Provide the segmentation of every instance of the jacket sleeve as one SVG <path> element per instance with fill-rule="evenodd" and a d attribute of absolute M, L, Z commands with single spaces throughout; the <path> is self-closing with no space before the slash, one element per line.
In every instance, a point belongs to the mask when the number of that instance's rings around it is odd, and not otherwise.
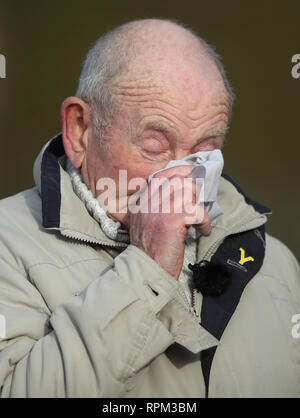
<path fill-rule="evenodd" d="M 4 260 L 0 260 L 0 312 L 6 320 L 6 338 L 0 340 L 0 388 L 2 397 L 121 397 L 131 390 L 132 378 L 136 373 L 175 341 L 185 338 L 180 326 L 194 337 L 187 336 L 187 346 L 196 352 L 200 348 L 195 345 L 205 330 L 193 321 L 176 297 L 178 282 L 142 251 L 130 244 L 127 249 L 115 258 L 113 266 L 110 266 L 80 294 L 69 299 L 60 305 L 50 313 L 40 293 L 21 273 L 20 269 Z M 207 347 L 211 345 L 210 337 L 205 335 Z"/>

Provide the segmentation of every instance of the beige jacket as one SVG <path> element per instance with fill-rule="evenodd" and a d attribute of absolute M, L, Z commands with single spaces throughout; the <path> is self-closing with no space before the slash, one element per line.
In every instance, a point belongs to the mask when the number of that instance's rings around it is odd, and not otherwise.
<path fill-rule="evenodd" d="M 199 319 L 181 297 L 178 282 L 136 246 L 117 243 L 107 238 L 73 191 L 69 176 L 64 169 L 65 158 L 59 136 L 40 155 L 35 164 L 36 187 L 0 201 L 0 313 L 5 320 L 5 338 L 0 339 L 0 394 L 5 397 L 205 397 L 205 388 L 200 359 L 202 352 L 211 347 L 218 347 L 211 366 L 208 397 L 300 397 L 300 340 L 292 337 L 292 316 L 300 311 L 300 279 L 298 263 L 288 249 L 276 239 L 266 235 L 266 251 L 262 266 L 243 291 L 240 301 L 223 333 L 220 341 L 199 324 Z M 198 250 L 198 261 L 211 257 L 227 236 L 258 228 L 266 222 L 266 216 L 256 211 L 228 180 L 221 179 L 219 201 L 224 212 L 209 237 L 201 237 Z M 198 293 L 197 306 L 201 312 L 202 296 Z"/>

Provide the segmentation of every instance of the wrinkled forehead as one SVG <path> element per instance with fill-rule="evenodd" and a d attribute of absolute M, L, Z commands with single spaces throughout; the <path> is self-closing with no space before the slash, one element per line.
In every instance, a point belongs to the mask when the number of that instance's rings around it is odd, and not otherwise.
<path fill-rule="evenodd" d="M 174 104 L 192 109 L 201 104 L 207 105 L 211 102 L 229 100 L 228 94 L 225 87 L 223 79 L 215 63 L 208 59 L 200 60 L 177 56 L 170 54 L 167 56 L 158 56 L 148 57 L 143 60 L 138 60 L 115 80 L 112 85 L 112 92 L 117 98 L 119 102 L 126 101 L 130 102 L 139 101 L 139 102 L 152 101 L 158 98 L 163 101 L 166 100 L 170 103 L 174 102 Z"/>

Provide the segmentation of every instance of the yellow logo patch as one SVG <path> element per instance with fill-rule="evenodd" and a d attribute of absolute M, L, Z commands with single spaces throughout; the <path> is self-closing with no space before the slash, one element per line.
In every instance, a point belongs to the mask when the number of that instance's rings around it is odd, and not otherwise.
<path fill-rule="evenodd" d="M 245 257 L 245 250 L 242 248 L 238 249 L 241 251 L 241 256 L 239 262 L 240 265 L 245 265 L 243 264 L 250 261 L 254 261 L 254 258 L 250 256 L 249 257 Z"/>

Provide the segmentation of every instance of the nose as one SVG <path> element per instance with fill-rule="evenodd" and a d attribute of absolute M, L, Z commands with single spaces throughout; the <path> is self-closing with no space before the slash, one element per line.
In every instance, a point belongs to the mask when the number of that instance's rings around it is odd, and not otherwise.
<path fill-rule="evenodd" d="M 182 150 L 178 149 L 180 150 L 175 150 L 173 154 L 173 159 L 176 160 L 180 160 L 184 158 L 190 154 L 191 152 L 187 150 Z"/>

